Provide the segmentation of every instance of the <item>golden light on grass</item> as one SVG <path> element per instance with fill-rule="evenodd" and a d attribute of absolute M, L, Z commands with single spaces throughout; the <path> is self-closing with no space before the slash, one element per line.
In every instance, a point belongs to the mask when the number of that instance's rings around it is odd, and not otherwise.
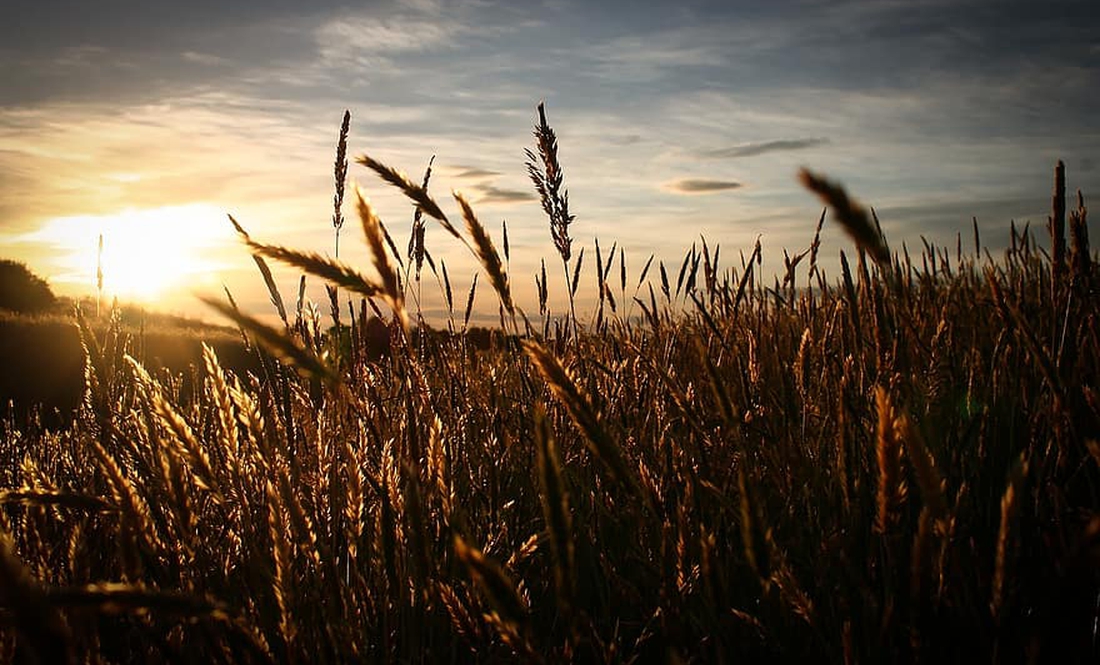
<path fill-rule="evenodd" d="M 224 266 L 215 259 L 215 251 L 233 241 L 232 230 L 224 221 L 224 212 L 208 204 L 190 204 L 182 206 L 124 210 L 112 215 L 88 215 L 54 218 L 25 239 L 54 246 L 60 271 L 50 282 L 79 291 L 94 290 L 97 267 L 98 237 L 103 237 L 102 262 L 104 295 L 129 301 L 152 302 L 175 290 L 189 291 L 208 281 L 211 274 Z"/>
<path fill-rule="evenodd" d="M 92 322 L 75 310 L 85 381 L 65 429 L 21 428 L 13 409 L 0 413 L 0 638 L 0 653 L 37 655 L 39 662 L 160 661 L 168 644 L 182 661 L 239 663 L 420 661 L 557 662 L 680 660 L 695 662 L 865 662 L 1012 661 L 1019 652 L 1038 662 L 1096 662 L 1099 447 L 1095 442 L 1098 302 L 1091 294 L 1100 277 L 1086 247 L 1082 202 L 1062 272 L 1026 231 L 1000 258 L 926 245 L 918 259 L 890 254 L 877 224 L 828 179 L 806 177 L 855 238 L 862 254 L 832 282 L 814 270 L 821 221 L 808 248 L 784 253 L 788 277 L 767 289 L 760 244 L 738 265 L 723 268 L 704 240 L 676 263 L 612 277 L 614 251 L 566 254 L 560 227 L 552 235 L 571 293 L 594 272 L 598 288 L 628 304 L 630 283 L 644 317 L 623 307 L 592 323 L 548 313 L 481 338 L 467 325 L 478 276 L 491 282 L 504 307 L 521 284 L 464 198 L 456 200 L 466 227 L 444 241 L 479 258 L 460 330 L 440 242 L 438 287 L 448 303 L 449 330 L 405 327 L 409 272 L 375 209 L 356 196 L 368 259 L 345 262 L 253 239 L 241 226 L 224 244 L 308 274 L 347 297 L 349 319 L 326 330 L 317 306 L 285 311 L 266 262 L 256 261 L 282 319 L 270 326 L 233 301 L 203 299 L 249 337 L 245 358 L 206 339 L 200 369 L 174 374 L 115 317 Z M 210 258 L 202 243 L 204 216 L 193 217 L 184 236 L 159 236 L 129 253 L 191 270 Z M 425 189 L 386 165 L 362 161 L 431 216 L 447 220 Z M 84 224 L 71 244 L 87 254 L 90 287 L 97 236 L 130 232 Z M 387 354 L 367 348 L 380 323 Z M 217 213 L 212 233 L 230 235 L 232 226 Z M 818 280 L 818 288 L 799 288 L 801 269 Z M 142 218 L 149 225 L 177 219 L 163 212 Z"/>

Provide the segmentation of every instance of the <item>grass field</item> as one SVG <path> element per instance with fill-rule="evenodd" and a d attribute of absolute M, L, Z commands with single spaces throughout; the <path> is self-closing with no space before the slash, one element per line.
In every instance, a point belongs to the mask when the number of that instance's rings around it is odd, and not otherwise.
<path fill-rule="evenodd" d="M 0 404 L 11 419 L 22 427 L 38 422 L 54 428 L 71 423 L 80 404 L 84 389 L 84 353 L 73 312 L 77 302 L 61 301 L 53 313 L 26 315 L 0 311 L 0 364 L 5 370 L 0 376 Z M 109 315 L 105 314 L 102 320 L 90 322 L 90 326 L 101 338 L 111 324 L 128 342 L 127 353 L 138 359 L 153 372 L 165 370 L 174 374 L 187 374 L 190 366 L 201 364 L 202 344 L 206 342 L 217 350 L 228 366 L 245 371 L 259 366 L 234 330 L 176 317 L 143 312 L 133 307 L 119 306 Z M 87 312 L 89 302 L 79 303 Z"/>
<path fill-rule="evenodd" d="M 653 263 L 630 275 L 614 252 L 596 259 L 600 308 L 592 318 L 525 314 L 513 300 L 507 264 L 465 200 L 457 198 L 455 223 L 426 188 L 366 156 L 361 162 L 416 202 L 417 224 L 440 223 L 454 235 L 454 250 L 475 253 L 498 300 L 505 332 L 478 349 L 464 333 L 463 299 L 423 261 L 423 245 L 402 257 L 364 199 L 354 202 L 373 261 L 369 275 L 335 260 L 266 244 L 239 231 L 255 256 L 287 263 L 335 286 L 333 302 L 370 298 L 331 335 L 314 315 L 282 311 L 286 325 L 270 326 L 230 304 L 213 303 L 253 341 L 254 371 L 229 372 L 213 348 L 205 349 L 195 391 L 182 395 L 180 380 L 151 374 L 128 355 L 121 330 L 82 331 L 87 367 L 84 400 L 72 425 L 58 431 L 20 430 L 9 423 L 0 434 L 0 659 L 97 662 L 1093 662 L 1100 656 L 1100 418 L 1097 268 L 1089 249 L 1084 202 L 1068 212 L 1059 167 L 1047 250 L 1030 230 L 1012 230 L 1009 250 L 994 258 L 975 242 L 910 255 L 890 249 L 876 222 L 838 186 L 807 171 L 802 178 L 855 241 L 837 280 L 827 279 L 816 262 L 821 224 L 806 251 L 790 254 L 788 274 L 774 280 L 759 273 L 759 247 L 731 266 L 705 245 L 674 266 Z M 568 279 L 579 269 L 569 238 L 570 217 L 554 136 L 542 116 L 530 165 Z M 452 311 L 449 334 L 411 336 L 405 293 L 421 279 L 439 284 Z M 367 353 L 368 306 L 389 319 L 389 353 Z"/>

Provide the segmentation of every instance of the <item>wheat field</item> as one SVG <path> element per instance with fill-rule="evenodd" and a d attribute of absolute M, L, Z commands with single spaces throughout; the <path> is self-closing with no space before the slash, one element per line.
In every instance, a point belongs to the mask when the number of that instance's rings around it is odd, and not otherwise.
<path fill-rule="evenodd" d="M 651 260 L 633 273 L 616 247 L 589 259 L 584 278 L 598 284 L 597 310 L 580 318 L 574 305 L 584 257 L 571 251 L 569 200 L 555 136 L 541 105 L 527 167 L 548 219 L 571 306 L 565 315 L 549 312 L 546 264 L 536 277 L 541 311 L 526 313 L 513 297 L 506 236 L 492 238 L 466 199 L 437 200 L 430 190 L 430 168 L 420 182 L 364 154 L 355 161 L 407 195 L 417 211 L 404 253 L 360 192 L 350 201 L 372 260 L 368 268 L 263 242 L 233 221 L 268 285 L 280 320 L 273 326 L 225 299 L 209 303 L 241 329 L 260 369 L 234 372 L 208 346 L 186 393 L 181 375 L 150 374 L 133 356 L 134 341 L 116 326 L 98 334 L 80 317 L 87 387 L 75 422 L 59 431 L 4 422 L 0 435 L 0 659 L 6 662 L 225 662 L 229 663 L 462 662 L 720 663 L 725 662 L 1093 662 L 1100 657 L 1100 392 L 1096 257 L 1089 250 L 1085 201 L 1067 211 L 1064 168 L 1057 166 L 1051 218 L 1045 233 L 1011 227 L 1009 249 L 995 257 L 975 237 L 953 247 L 891 248 L 874 215 L 826 177 L 805 170 L 801 180 L 829 209 L 775 279 L 761 273 L 759 244 L 731 263 L 703 242 L 674 266 Z M 471 252 L 499 305 L 500 331 L 478 345 L 467 331 L 473 294 L 454 294 L 438 254 Z M 329 310 L 285 305 L 266 262 L 283 263 L 329 285 Z M 426 332 L 410 291 L 438 288 L 451 313 L 445 330 Z M 836 280 L 818 266 L 820 236 L 837 228 L 852 237 Z M 348 157 L 346 115 L 336 158 L 333 230 L 339 243 Z M 451 237 L 449 247 L 424 248 L 424 225 L 440 224 Z"/>

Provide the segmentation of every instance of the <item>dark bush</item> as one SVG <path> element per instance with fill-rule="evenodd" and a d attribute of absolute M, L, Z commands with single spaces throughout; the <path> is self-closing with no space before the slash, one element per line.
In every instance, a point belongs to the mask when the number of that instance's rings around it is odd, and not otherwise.
<path fill-rule="evenodd" d="M 51 309 L 56 303 L 56 298 L 46 282 L 32 272 L 22 263 L 6 259 L 0 261 L 0 309 L 23 313 L 39 312 Z"/>

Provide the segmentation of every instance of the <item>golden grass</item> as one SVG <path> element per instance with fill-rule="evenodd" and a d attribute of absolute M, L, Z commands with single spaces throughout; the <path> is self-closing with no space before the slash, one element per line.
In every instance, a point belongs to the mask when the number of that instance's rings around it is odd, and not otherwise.
<path fill-rule="evenodd" d="M 788 253 L 783 281 L 765 282 L 759 243 L 734 266 L 723 265 L 719 248 L 699 242 L 674 266 L 650 259 L 631 275 L 623 251 L 567 252 L 565 218 L 553 219 L 549 241 L 563 260 L 568 291 L 595 283 L 603 305 L 592 322 L 551 313 L 544 267 L 536 279 L 540 321 L 519 316 L 481 350 L 468 326 L 478 278 L 475 274 L 459 330 L 449 274 L 439 258 L 439 288 L 451 314 L 448 332 L 413 330 L 405 309 L 411 269 L 429 256 L 419 215 L 433 216 L 475 256 L 506 312 L 514 311 L 517 283 L 468 201 L 455 197 L 466 227 L 454 228 L 423 186 L 371 158 L 359 161 L 405 193 L 417 207 L 408 264 L 362 194 L 355 200 L 372 266 L 367 270 L 241 236 L 245 251 L 292 266 L 360 300 L 349 321 L 326 331 L 300 288 L 296 317 L 274 327 L 221 301 L 208 301 L 252 339 L 253 370 L 230 370 L 209 347 L 188 377 L 143 368 L 119 324 L 95 330 L 78 317 L 86 355 L 85 400 L 72 426 L 59 431 L 0 423 L 0 656 L 52 662 L 651 662 L 905 662 L 1093 659 L 1100 473 L 1096 264 L 1088 253 L 1083 200 L 1072 214 L 1064 267 L 1056 270 L 1029 232 L 1015 232 L 1002 257 L 926 245 L 922 255 L 890 257 L 878 223 L 833 182 L 807 173 L 804 178 L 872 261 L 846 262 L 834 284 L 817 264 L 821 219 L 808 247 Z M 538 159 L 548 198 L 561 194 L 561 170 L 543 109 L 538 117 Z M 367 354 L 367 311 L 387 318 L 388 353 Z"/>

